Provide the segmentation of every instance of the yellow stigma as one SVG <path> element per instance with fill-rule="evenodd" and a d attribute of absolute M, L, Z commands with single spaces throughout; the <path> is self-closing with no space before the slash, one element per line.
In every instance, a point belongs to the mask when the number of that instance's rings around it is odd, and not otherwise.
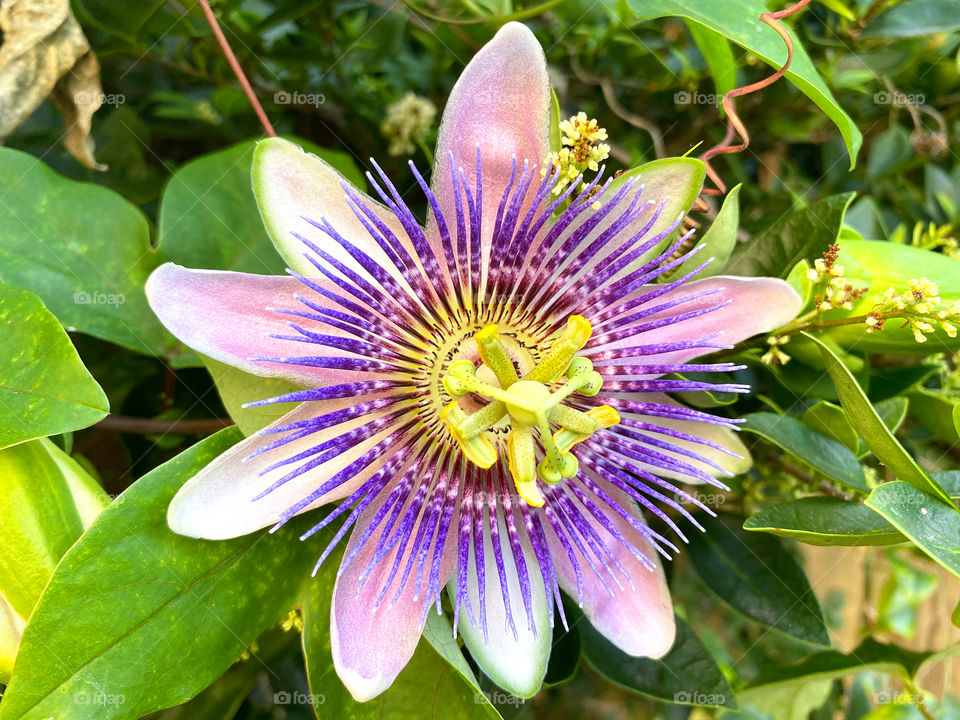
<path fill-rule="evenodd" d="M 497 325 L 488 325 L 474 335 L 482 363 L 493 372 L 500 387 L 485 382 L 478 377 L 476 367 L 468 360 L 459 360 L 450 365 L 442 379 L 443 386 L 450 396 L 457 399 L 469 393 L 488 399 L 490 403 L 468 416 L 455 400 L 445 407 L 440 416 L 467 459 L 485 470 L 497 462 L 497 451 L 485 433 L 506 416 L 512 426 L 507 443 L 508 466 L 520 496 L 531 506 L 543 506 L 544 499 L 537 486 L 537 479 L 552 484 L 574 477 L 578 470 L 578 461 L 569 451 L 575 444 L 589 438 L 596 430 L 617 424 L 620 418 L 612 407 L 602 406 L 584 412 L 563 403 L 573 393 L 589 396 L 597 395 L 602 385 L 602 377 L 594 369 L 589 359 L 574 355 L 586 345 L 592 331 L 590 324 L 583 316 L 575 315 L 569 318 L 564 332 L 538 364 L 520 379 L 508 351 L 500 339 Z M 566 379 L 553 391 L 547 385 L 564 375 Z M 538 462 L 534 430 L 544 455 Z M 551 432 L 551 423 L 562 426 L 555 434 Z"/>

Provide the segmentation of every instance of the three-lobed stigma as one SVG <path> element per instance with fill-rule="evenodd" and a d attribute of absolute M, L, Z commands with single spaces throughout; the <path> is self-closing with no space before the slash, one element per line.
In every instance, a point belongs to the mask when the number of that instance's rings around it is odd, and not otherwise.
<path fill-rule="evenodd" d="M 537 486 L 537 479 L 553 484 L 575 477 L 579 467 L 576 457 L 569 452 L 575 444 L 587 439 L 596 431 L 619 423 L 620 418 L 612 407 L 605 405 L 582 411 L 563 402 L 576 393 L 588 397 L 596 395 L 602 387 L 602 378 L 589 359 L 574 355 L 586 345 L 591 335 L 591 325 L 583 316 L 573 315 L 568 320 L 565 330 L 546 355 L 524 377 L 520 378 L 507 349 L 500 339 L 497 324 L 487 325 L 474 335 L 481 361 L 495 376 L 498 386 L 477 377 L 477 367 L 470 360 L 457 360 L 450 365 L 442 379 L 443 387 L 455 400 L 446 406 L 440 416 L 467 459 L 482 468 L 489 468 L 498 461 L 498 451 L 485 433 L 506 416 L 512 426 L 507 441 L 508 465 L 519 494 L 529 505 L 540 507 L 545 501 Z M 469 415 L 460 407 L 457 400 L 468 393 L 490 400 L 488 404 Z M 544 456 L 538 461 L 537 439 Z M 552 390 L 548 385 L 559 381 L 559 386 Z M 561 426 L 553 433 L 551 425 Z"/>

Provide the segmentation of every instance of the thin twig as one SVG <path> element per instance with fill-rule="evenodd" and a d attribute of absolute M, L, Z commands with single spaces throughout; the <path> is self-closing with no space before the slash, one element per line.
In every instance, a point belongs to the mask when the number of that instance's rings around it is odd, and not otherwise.
<path fill-rule="evenodd" d="M 110 415 L 97 423 L 95 427 L 133 434 L 149 435 L 170 433 L 175 434 L 204 435 L 210 434 L 234 424 L 229 418 L 199 419 L 187 420 L 188 419 L 170 420 L 114 415 Z"/>
<path fill-rule="evenodd" d="M 717 189 L 704 188 L 703 194 L 722 195 L 726 190 L 726 185 L 715 169 L 711 167 L 710 161 L 714 156 L 724 154 L 735 154 L 743 151 L 749 146 L 749 135 L 746 127 L 737 114 L 733 102 L 734 98 L 756 92 L 769 86 L 781 78 L 792 63 L 794 47 L 792 39 L 780 19 L 795 13 L 807 5 L 812 0 L 801 0 L 788 8 L 780 11 L 761 14 L 759 19 L 776 31 L 785 42 L 787 49 L 787 58 L 781 68 L 768 77 L 756 82 L 731 90 L 724 95 L 722 105 L 728 117 L 727 131 L 722 141 L 702 154 L 700 158 L 706 165 L 706 172 Z M 738 144 L 731 144 L 736 134 L 743 141 Z"/>
<path fill-rule="evenodd" d="M 247 98 L 254 110 L 267 135 L 271 137 L 276 137 L 276 133 L 262 106 L 255 94 L 227 40 L 207 0 L 198 0 L 209 25 L 221 49 L 237 78 Z"/>

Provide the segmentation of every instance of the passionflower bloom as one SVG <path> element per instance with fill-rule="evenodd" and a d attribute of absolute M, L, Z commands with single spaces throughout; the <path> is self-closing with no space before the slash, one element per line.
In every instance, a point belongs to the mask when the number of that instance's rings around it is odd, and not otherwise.
<path fill-rule="evenodd" d="M 555 616 L 562 620 L 561 590 L 577 600 L 589 620 L 625 653 L 661 657 L 675 639 L 673 611 L 660 562 L 675 546 L 644 523 L 642 509 L 683 537 L 664 505 L 690 517 L 676 482 L 711 483 L 744 467 L 745 450 L 731 431 L 732 422 L 679 404 L 663 393 L 721 387 L 675 375 L 730 369 L 728 364 L 684 364 L 691 359 L 785 324 L 799 311 L 800 299 L 782 280 L 721 277 L 689 282 L 691 272 L 677 276 L 680 220 L 699 190 L 703 168 L 693 159 L 659 161 L 614 179 L 571 182 L 553 193 L 561 169 L 549 163 L 552 98 L 542 51 L 529 29 L 511 22 L 477 54 L 453 89 L 441 122 L 432 186 L 409 164 L 430 211 L 424 228 L 378 165 L 368 179 L 381 204 L 354 187 L 324 162 L 281 138 L 260 142 L 254 157 L 254 188 L 267 230 L 292 269 L 288 278 L 161 266 L 146 287 L 152 307 L 167 327 L 193 349 L 256 375 L 288 379 L 304 389 L 261 402 L 300 402 L 289 414 L 226 452 L 184 485 L 169 507 L 169 527 L 187 536 L 220 540 L 283 524 L 298 513 L 340 502 L 304 539 L 338 518 L 343 521 L 319 562 L 349 534 L 333 594 L 330 639 L 336 670 L 357 700 L 372 698 L 388 687 L 416 649 L 428 611 L 446 588 L 456 628 L 476 662 L 502 687 L 522 697 L 535 694 L 545 673 Z"/>

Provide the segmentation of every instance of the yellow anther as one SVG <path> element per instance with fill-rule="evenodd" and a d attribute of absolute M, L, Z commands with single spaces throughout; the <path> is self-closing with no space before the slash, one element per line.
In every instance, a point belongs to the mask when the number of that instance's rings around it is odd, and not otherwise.
<path fill-rule="evenodd" d="M 537 486 L 536 448 L 531 428 L 527 427 L 517 427 L 512 430 L 508 438 L 507 448 L 509 468 L 519 495 L 530 505 L 538 507 L 544 505 L 544 499 Z"/>
<path fill-rule="evenodd" d="M 568 453 L 574 445 L 587 439 L 593 433 L 578 433 L 565 427 L 555 433 L 553 437 L 558 450 L 562 453 Z M 616 410 L 607 405 L 593 408 L 585 413 L 595 421 L 597 425 L 596 429 L 602 429 L 619 424 L 620 417 Z"/>
<path fill-rule="evenodd" d="M 500 339 L 497 324 L 489 324 L 474 334 L 481 360 L 493 372 L 502 389 L 507 389 L 519 379 L 513 361 L 504 345 Z"/>
<path fill-rule="evenodd" d="M 444 407 L 439 416 L 446 425 L 467 459 L 483 469 L 487 469 L 491 467 L 497 462 L 498 454 L 491 441 L 483 433 L 466 438 L 461 431 L 461 425 L 468 417 L 455 401 Z"/>

